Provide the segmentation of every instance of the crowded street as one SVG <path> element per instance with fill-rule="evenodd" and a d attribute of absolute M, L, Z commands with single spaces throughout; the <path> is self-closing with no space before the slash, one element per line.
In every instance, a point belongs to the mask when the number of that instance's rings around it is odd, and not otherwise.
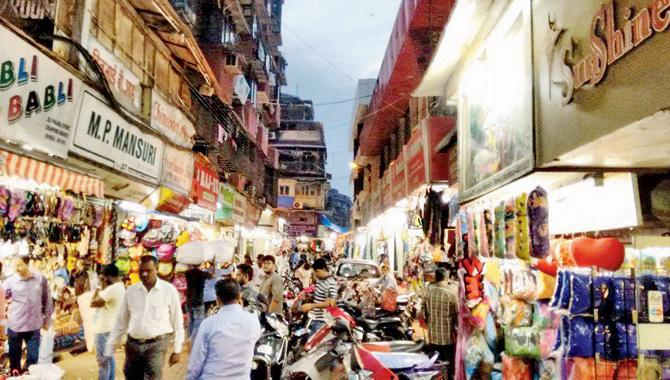
<path fill-rule="evenodd" d="M 0 380 L 670 380 L 670 66 L 663 63 L 670 46 L 670 0 L 0 0 Z"/>

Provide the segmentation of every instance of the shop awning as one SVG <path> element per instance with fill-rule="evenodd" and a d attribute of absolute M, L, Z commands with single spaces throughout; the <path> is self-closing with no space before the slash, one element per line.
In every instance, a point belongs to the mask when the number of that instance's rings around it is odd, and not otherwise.
<path fill-rule="evenodd" d="M 444 27 L 441 38 L 436 51 L 419 85 L 414 89 L 412 96 L 416 97 L 439 96 L 445 96 L 450 97 L 456 90 L 462 66 L 471 59 L 471 56 L 486 39 L 508 5 L 510 0 L 458 0 L 455 8 L 452 12 L 449 22 Z"/>
<path fill-rule="evenodd" d="M 78 194 L 92 195 L 97 197 L 102 198 L 104 193 L 104 186 L 102 180 L 81 174 L 47 163 L 39 161 L 23 156 L 5 151 L 0 151 L 0 169 L 4 175 L 34 180 L 38 183 L 43 183 L 58 187 L 64 190 L 69 190 Z"/>
<path fill-rule="evenodd" d="M 342 234 L 343 234 L 349 231 L 347 229 L 336 224 L 329 219 L 327 215 L 321 214 L 320 217 L 321 224 L 337 233 Z"/>

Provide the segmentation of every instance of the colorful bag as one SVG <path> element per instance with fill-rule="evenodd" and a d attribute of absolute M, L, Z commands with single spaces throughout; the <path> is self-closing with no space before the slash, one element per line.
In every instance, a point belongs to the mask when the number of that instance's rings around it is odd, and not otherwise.
<path fill-rule="evenodd" d="M 381 301 L 381 305 L 382 309 L 393 313 L 396 309 L 397 298 L 398 294 L 396 289 L 388 288 L 382 292 Z"/>

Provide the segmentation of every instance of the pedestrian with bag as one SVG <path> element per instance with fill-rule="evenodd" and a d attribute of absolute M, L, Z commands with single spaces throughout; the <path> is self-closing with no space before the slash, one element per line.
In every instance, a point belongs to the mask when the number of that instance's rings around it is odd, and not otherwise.
<path fill-rule="evenodd" d="M 118 268 L 112 264 L 108 264 L 103 269 L 101 275 L 101 287 L 96 288 L 91 300 L 90 306 L 95 309 L 94 320 L 95 345 L 96 355 L 99 367 L 98 376 L 98 380 L 114 380 L 116 365 L 114 356 L 105 356 L 106 345 L 111 331 L 114 326 L 115 320 L 119 309 L 123 301 L 125 291 L 125 287 L 120 278 Z"/>
<path fill-rule="evenodd" d="M 2 285 L 6 298 L 11 301 L 7 317 L 7 331 L 9 347 L 10 371 L 15 375 L 26 371 L 30 365 L 38 363 L 41 337 L 40 328 L 47 330 L 50 324 L 53 311 L 53 304 L 47 280 L 43 275 L 32 271 L 29 267 L 30 259 L 26 256 L 14 259 L 16 273 L 4 281 Z M 27 358 L 25 366 L 21 367 L 22 349 L 24 342 L 27 348 Z"/>
<path fill-rule="evenodd" d="M 206 316 L 206 312 L 204 300 L 205 285 L 207 280 L 211 279 L 213 277 L 211 273 L 201 269 L 200 266 L 192 265 L 189 269 L 184 272 L 187 285 L 186 296 L 186 308 L 188 313 L 189 327 L 189 336 L 191 339 L 195 338 L 195 335 L 200 324 Z"/>
<path fill-rule="evenodd" d="M 183 323 L 183 316 L 180 299 L 177 289 L 171 284 L 158 278 L 157 273 L 157 258 L 151 255 L 145 255 L 140 258 L 140 282 L 130 286 L 127 290 L 116 320 L 114 327 L 108 339 L 105 355 L 110 357 L 113 353 L 115 345 L 126 332 L 128 336 L 125 347 L 126 355 L 124 367 L 124 374 L 127 380 L 162 380 L 162 373 L 166 355 L 171 338 L 174 337 L 173 352 L 169 357 L 169 366 L 179 363 L 185 334 Z"/>

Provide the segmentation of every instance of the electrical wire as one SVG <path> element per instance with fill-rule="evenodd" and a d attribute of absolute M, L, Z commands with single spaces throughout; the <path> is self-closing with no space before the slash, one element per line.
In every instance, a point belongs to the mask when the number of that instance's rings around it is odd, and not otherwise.
<path fill-rule="evenodd" d="M 343 70 L 315 48 L 304 39 L 284 22 L 280 20 L 284 27 L 304 44 L 317 55 L 320 57 L 332 67 L 340 73 L 352 81 L 358 83 L 356 79 L 349 75 Z M 273 14 L 272 17 L 277 18 Z"/>

